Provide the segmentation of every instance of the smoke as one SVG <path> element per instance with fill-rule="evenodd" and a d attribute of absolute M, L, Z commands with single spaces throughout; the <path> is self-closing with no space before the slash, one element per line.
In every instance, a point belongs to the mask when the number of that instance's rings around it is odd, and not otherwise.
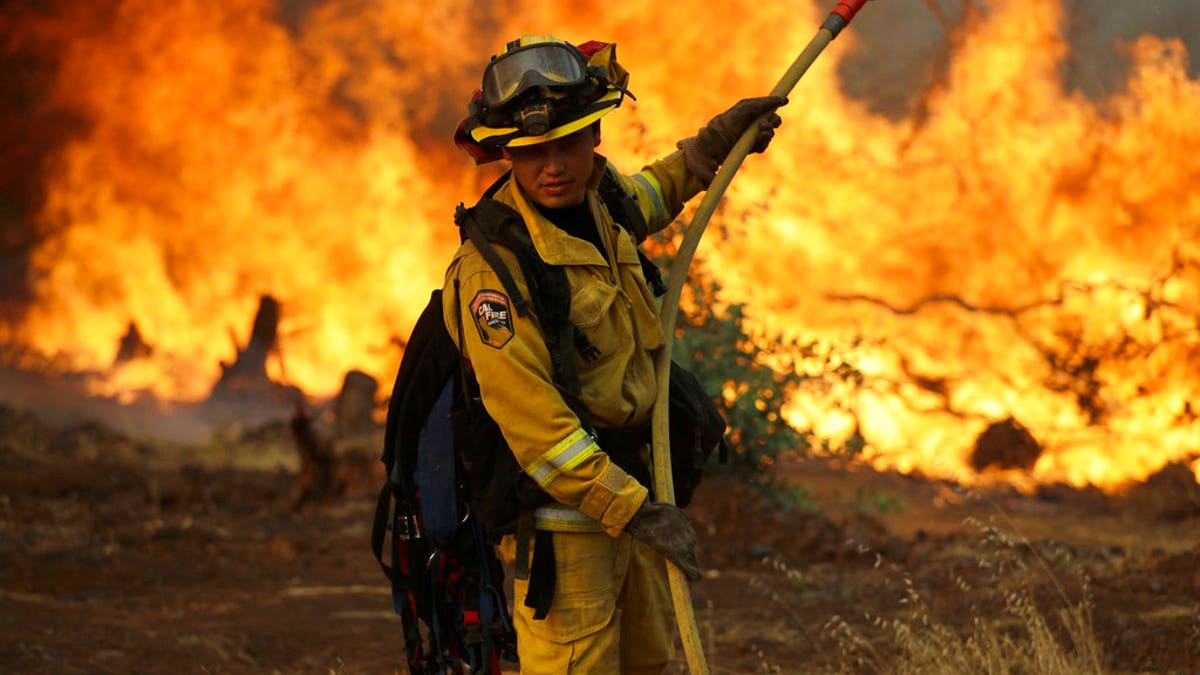
<path fill-rule="evenodd" d="M 44 179 L 53 169 L 53 160 L 58 149 L 71 138 L 86 132 L 86 122 L 78 111 L 55 106 L 49 102 L 56 77 L 55 56 L 62 48 L 65 37 L 43 24 L 43 18 L 33 14 L 32 5 L 25 7 L 7 7 L 0 15 L 0 143 L 5 158 L 0 164 L 0 315 L 6 319 L 14 318 L 29 297 L 29 255 L 39 239 L 33 220 L 45 197 Z"/>
<path fill-rule="evenodd" d="M 925 92 L 943 77 L 953 34 L 969 11 L 989 12 L 988 0 L 892 0 L 871 3 L 856 19 L 850 31 L 855 35 L 853 51 L 841 62 L 840 75 L 846 93 L 867 103 L 873 111 L 899 120 L 913 115 Z M 1120 93 L 1128 80 L 1130 61 L 1125 48 L 1141 35 L 1181 39 L 1189 54 L 1200 54 L 1200 10 L 1200 5 L 1190 0 L 1164 0 L 1116 3 L 1109 0 L 1061 0 L 1065 15 L 1064 33 L 1070 48 L 1059 74 L 1067 91 L 1078 91 L 1094 101 Z M 1188 74 L 1194 78 L 1200 70 L 1200 64 L 1192 62 Z"/>

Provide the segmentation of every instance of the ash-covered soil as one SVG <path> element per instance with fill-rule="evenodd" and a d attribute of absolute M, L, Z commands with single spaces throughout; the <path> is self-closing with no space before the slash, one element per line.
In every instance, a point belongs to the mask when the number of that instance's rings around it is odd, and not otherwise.
<path fill-rule="evenodd" d="M 1102 672 L 1194 672 L 1200 661 L 1200 489 L 1188 468 L 1174 465 L 1122 496 L 1050 486 L 1031 496 L 1006 489 L 971 489 L 819 459 L 784 465 L 779 473 L 807 488 L 820 511 L 784 510 L 736 480 L 720 475 L 707 479 L 688 510 L 697 526 L 706 578 L 692 587 L 701 635 L 713 673 L 895 672 L 931 660 L 953 673 L 957 649 L 982 634 L 1045 654 L 1061 647 L 1068 663 L 1099 663 Z M 388 588 L 367 544 L 381 471 L 371 450 L 343 452 L 336 470 L 341 493 L 296 507 L 297 478 L 287 426 L 259 429 L 200 448 L 140 442 L 93 423 L 53 429 L 20 410 L 0 409 L 0 671 L 17 673 L 405 673 L 399 621 L 392 612 Z"/>

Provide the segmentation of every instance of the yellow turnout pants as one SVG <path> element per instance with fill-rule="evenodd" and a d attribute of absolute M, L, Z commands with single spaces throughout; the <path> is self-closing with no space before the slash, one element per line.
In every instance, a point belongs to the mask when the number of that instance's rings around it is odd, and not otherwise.
<path fill-rule="evenodd" d="M 675 635 L 674 614 L 665 560 L 651 548 L 625 533 L 615 539 L 604 533 L 553 532 L 553 542 L 557 575 L 551 607 L 544 620 L 533 620 L 533 609 L 524 606 L 528 582 L 514 578 L 513 610 L 522 675 L 563 675 L 569 673 L 596 675 L 659 675 L 673 658 Z M 515 560 L 515 536 L 503 538 L 499 553 L 510 571 Z"/>

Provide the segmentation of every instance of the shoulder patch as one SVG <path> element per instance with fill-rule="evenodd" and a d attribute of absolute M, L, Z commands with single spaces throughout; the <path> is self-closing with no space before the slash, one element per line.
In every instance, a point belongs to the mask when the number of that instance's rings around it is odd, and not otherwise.
<path fill-rule="evenodd" d="M 470 311 L 483 343 L 498 349 L 503 347 L 514 336 L 514 331 L 508 298 L 501 292 L 486 289 L 478 291 L 470 303 Z"/>

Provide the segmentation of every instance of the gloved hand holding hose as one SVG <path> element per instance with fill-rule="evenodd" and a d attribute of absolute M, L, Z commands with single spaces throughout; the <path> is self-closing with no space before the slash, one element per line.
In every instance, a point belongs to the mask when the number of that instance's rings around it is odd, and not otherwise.
<path fill-rule="evenodd" d="M 625 531 L 635 538 L 649 545 L 682 570 L 689 580 L 698 582 L 702 577 L 695 551 L 696 538 L 694 528 L 683 511 L 673 504 L 653 502 L 648 497 L 625 527 Z"/>
<path fill-rule="evenodd" d="M 758 132 L 750 152 L 761 153 L 766 149 L 782 121 L 776 110 L 789 101 L 783 96 L 765 96 L 743 99 L 725 112 L 715 117 L 698 131 L 696 135 L 681 140 L 676 145 L 683 150 L 687 166 L 700 180 L 705 187 L 709 186 L 719 168 L 742 135 L 759 119 Z"/>

